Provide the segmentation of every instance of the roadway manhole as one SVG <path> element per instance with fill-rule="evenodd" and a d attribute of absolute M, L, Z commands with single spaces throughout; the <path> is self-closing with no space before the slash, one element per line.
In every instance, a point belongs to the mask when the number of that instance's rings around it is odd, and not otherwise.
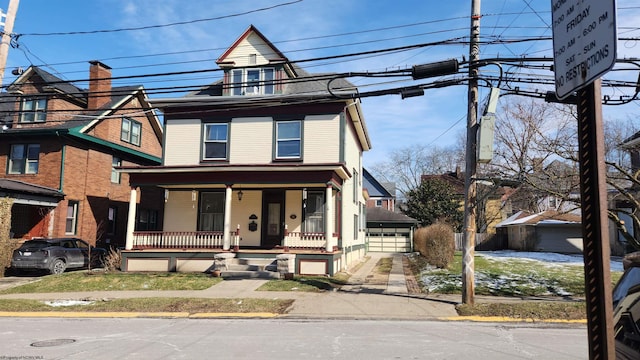
<path fill-rule="evenodd" d="M 35 347 L 52 347 L 61 345 L 70 344 L 76 342 L 76 340 L 74 339 L 51 339 L 53 340 L 48 340 L 33 342 L 35 343 L 30 344 L 30 346 Z"/>

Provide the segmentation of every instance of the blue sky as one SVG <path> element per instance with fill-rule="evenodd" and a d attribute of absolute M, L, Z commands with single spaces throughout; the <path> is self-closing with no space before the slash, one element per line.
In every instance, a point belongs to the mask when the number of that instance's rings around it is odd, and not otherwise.
<path fill-rule="evenodd" d="M 100 60 L 113 68 L 113 77 L 218 68 L 214 62 L 252 23 L 292 61 L 463 38 L 469 35 L 471 0 L 428 1 L 420 0 L 265 0 L 261 1 L 243 0 L 67 0 L 63 1 L 23 0 L 19 5 L 13 32 L 19 35 L 16 47 L 10 49 L 3 86 L 15 80 L 10 70 L 35 64 L 67 80 L 87 79 L 89 60 Z M 425 96 L 402 100 L 399 95 L 364 98 L 362 103 L 373 148 L 363 156 L 366 168 L 384 160 L 391 151 L 416 144 L 446 147 L 458 143 L 466 123 L 467 87 L 460 85 L 426 91 Z M 486 0 L 481 2 L 481 35 L 503 39 L 551 36 L 551 0 Z M 310 72 L 356 72 L 390 70 L 453 58 L 468 58 L 468 46 L 457 43 L 365 57 L 311 62 L 300 64 Z M 549 40 L 505 45 L 482 46 L 480 58 L 551 56 L 553 43 Z M 114 81 L 114 85 L 143 84 L 148 89 L 189 84 L 206 84 L 218 80 L 220 72 L 207 72 L 180 76 L 136 78 Z M 640 9 L 633 0 L 617 0 L 619 36 L 640 37 L 640 30 L 630 29 L 639 23 Z M 350 78 L 362 91 L 415 85 L 411 78 L 368 79 Z M 604 117 L 614 119 L 635 118 L 640 111 L 638 101 L 624 106 L 604 107 Z M 187 24 L 140 30 L 71 35 L 38 35 L 56 33 L 87 32 L 159 25 L 178 22 Z M 640 57 L 640 44 L 636 40 L 618 43 L 618 57 Z M 635 82 L 638 73 L 626 72 L 612 75 Z M 0 0 L 0 7 L 6 11 L 10 0 Z M 495 68 L 486 67 L 483 71 L 496 74 Z M 483 88 L 480 100 L 488 94 Z M 151 97 L 169 96 L 152 93 Z M 85 88 L 87 83 L 75 83 Z"/>

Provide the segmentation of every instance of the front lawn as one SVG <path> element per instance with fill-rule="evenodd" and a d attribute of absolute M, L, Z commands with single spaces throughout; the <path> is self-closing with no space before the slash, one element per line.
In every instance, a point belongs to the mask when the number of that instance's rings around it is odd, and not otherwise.
<path fill-rule="evenodd" d="M 202 290 L 210 287 L 223 280 L 203 273 L 143 273 L 74 271 L 58 275 L 50 275 L 44 276 L 34 282 L 0 291 L 0 294 L 25 293 L 75 292 L 80 291 L 114 291 L 137 290 Z"/>
<path fill-rule="evenodd" d="M 567 296 L 584 297 L 584 269 L 582 264 L 552 262 L 523 258 L 514 258 L 508 257 L 500 258 L 492 257 L 490 251 L 483 256 L 476 254 L 474 262 L 475 294 L 482 295 L 523 297 L 530 296 Z M 454 262 L 446 269 L 437 269 L 427 264 L 422 256 L 411 256 L 410 260 L 412 269 L 424 293 L 460 294 L 462 289 L 462 253 L 456 252 Z M 611 271 L 612 285 L 621 277 L 622 271 Z"/>
<path fill-rule="evenodd" d="M 293 300 L 281 299 L 216 299 L 194 298 L 133 298 L 127 299 L 96 300 L 77 302 L 73 304 L 63 305 L 61 301 L 54 301 L 48 302 L 35 300 L 21 299 L 16 300 L 10 299 L 0 299 L 0 311 L 17 312 L 29 311 L 34 312 L 52 311 L 61 312 L 73 312 L 77 311 L 96 312 L 174 312 L 201 313 L 270 313 L 283 314 L 293 304 Z"/>

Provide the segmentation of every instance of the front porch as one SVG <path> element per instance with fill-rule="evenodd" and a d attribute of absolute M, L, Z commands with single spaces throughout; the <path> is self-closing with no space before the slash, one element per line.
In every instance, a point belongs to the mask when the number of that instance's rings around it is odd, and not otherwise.
<path fill-rule="evenodd" d="M 342 165 L 310 166 L 260 166 L 216 166 L 179 168 L 163 167 L 130 170 L 131 191 L 123 268 L 127 271 L 204 271 L 211 267 L 216 253 L 234 253 L 237 258 L 244 256 L 274 260 L 277 254 L 296 254 L 294 274 L 332 275 L 341 268 L 345 259 L 341 257 L 343 204 L 341 194 L 343 181 L 348 175 Z M 160 231 L 139 231 L 134 224 L 139 185 L 155 184 L 165 189 L 164 217 Z"/>

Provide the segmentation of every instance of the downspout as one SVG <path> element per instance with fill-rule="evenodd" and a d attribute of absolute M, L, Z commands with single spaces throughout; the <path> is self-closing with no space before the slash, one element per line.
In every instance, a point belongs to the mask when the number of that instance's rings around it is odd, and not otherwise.
<path fill-rule="evenodd" d="M 59 187 L 59 191 L 63 193 L 65 165 L 64 167 L 66 155 L 66 144 L 62 144 L 61 157 L 60 172 Z"/>

